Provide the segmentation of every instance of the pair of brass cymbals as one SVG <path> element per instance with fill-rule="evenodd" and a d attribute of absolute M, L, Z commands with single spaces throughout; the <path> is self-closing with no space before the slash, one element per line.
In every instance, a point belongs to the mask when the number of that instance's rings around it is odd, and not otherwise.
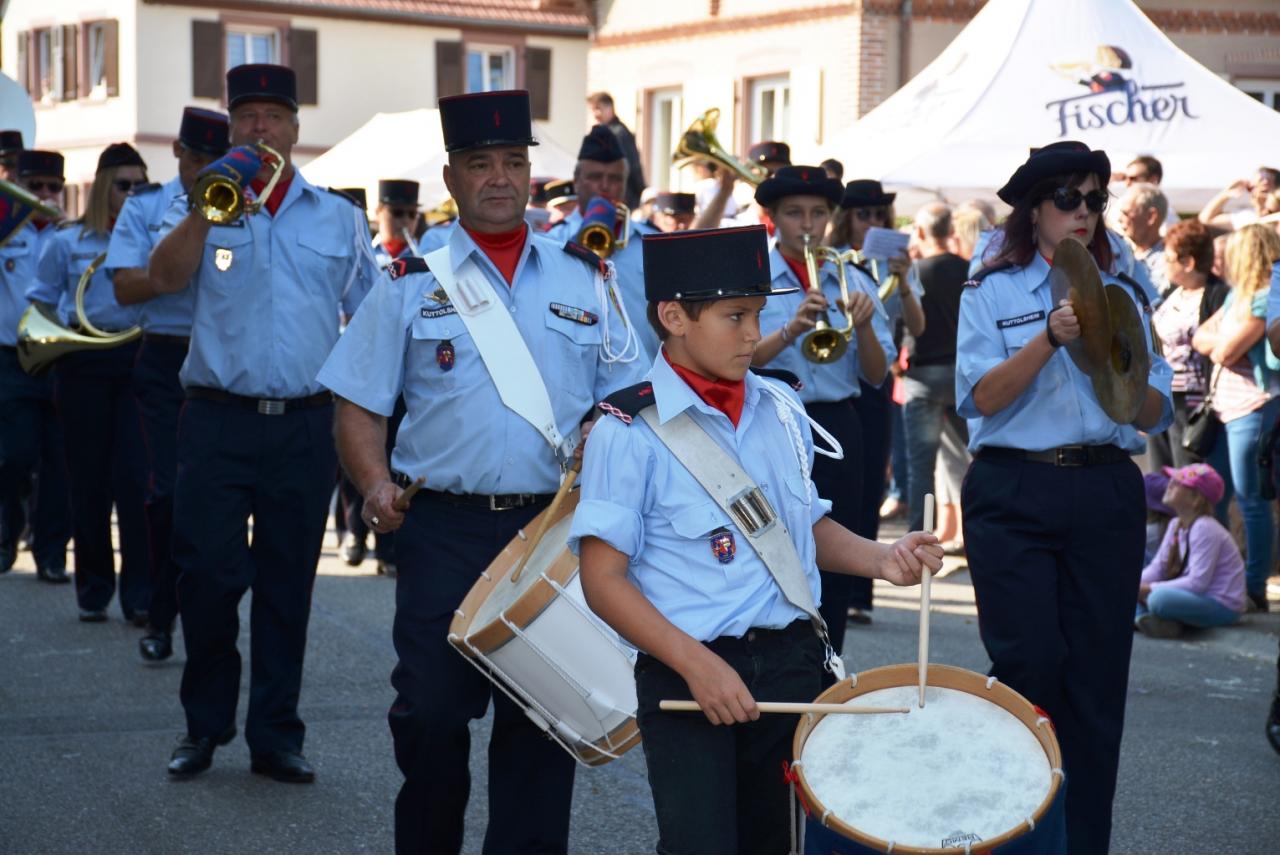
<path fill-rule="evenodd" d="M 1137 418 L 1144 399 L 1151 362 L 1144 331 L 1144 322 L 1129 295 L 1118 285 L 1103 285 L 1096 263 L 1086 247 L 1075 239 L 1067 238 L 1057 245 L 1050 275 L 1051 291 L 1055 307 L 1063 298 L 1071 301 L 1081 329 L 1081 337 L 1065 345 L 1068 355 L 1080 370 L 1089 377 L 1099 404 L 1111 419 L 1120 424 L 1130 424 Z"/>

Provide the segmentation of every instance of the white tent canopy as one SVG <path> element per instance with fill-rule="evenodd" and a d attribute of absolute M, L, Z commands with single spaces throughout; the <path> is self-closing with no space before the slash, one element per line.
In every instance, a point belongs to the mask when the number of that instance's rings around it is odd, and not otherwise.
<path fill-rule="evenodd" d="M 902 193 L 900 212 L 910 213 L 914 205 L 939 195 L 955 203 L 971 196 L 993 197 L 1032 147 L 1070 138 L 1107 151 L 1116 172 L 1138 154 L 1152 154 L 1163 163 L 1165 192 L 1176 210 L 1194 210 L 1233 180 L 1251 176 L 1259 165 L 1280 165 L 1275 143 L 1280 137 L 1280 114 L 1257 102 L 1182 52 L 1129 0 L 990 0 L 940 56 L 891 97 L 829 143 L 832 155 L 853 166 L 849 177 L 874 177 Z"/>
<path fill-rule="evenodd" d="M 317 185 L 335 187 L 364 187 L 371 204 L 377 199 L 377 186 L 380 179 L 408 179 L 420 182 L 420 198 L 425 207 L 434 207 L 449 196 L 442 179 L 442 168 L 446 161 L 438 110 L 425 108 L 406 112 L 376 114 L 367 122 L 322 155 L 302 166 L 301 170 L 308 180 Z M 534 122 L 534 136 L 541 144 L 529 148 L 533 176 L 571 177 L 577 158 L 553 142 L 545 128 Z"/>

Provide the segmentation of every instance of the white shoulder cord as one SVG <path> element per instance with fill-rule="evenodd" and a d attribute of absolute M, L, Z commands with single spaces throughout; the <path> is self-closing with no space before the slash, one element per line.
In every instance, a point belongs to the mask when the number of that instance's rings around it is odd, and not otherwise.
<path fill-rule="evenodd" d="M 840 443 L 818 423 L 808 416 L 804 408 L 783 391 L 774 387 L 767 381 L 761 384 L 773 399 L 776 413 L 788 432 L 804 478 L 807 501 L 812 501 L 812 484 L 807 451 L 794 414 L 798 413 L 808 421 L 814 433 L 821 437 L 831 450 L 824 449 L 814 443 L 814 452 L 835 459 L 843 459 L 844 453 Z"/>
<path fill-rule="evenodd" d="M 600 306 L 602 331 L 601 356 L 603 362 L 610 364 L 617 362 L 628 363 L 637 359 L 640 354 L 640 344 L 622 299 L 615 286 L 617 278 L 613 262 L 605 261 L 607 273 L 596 272 L 595 277 L 595 285 L 597 300 Z M 611 308 L 617 308 L 627 333 L 627 339 L 620 351 L 613 351 L 608 320 Z"/>

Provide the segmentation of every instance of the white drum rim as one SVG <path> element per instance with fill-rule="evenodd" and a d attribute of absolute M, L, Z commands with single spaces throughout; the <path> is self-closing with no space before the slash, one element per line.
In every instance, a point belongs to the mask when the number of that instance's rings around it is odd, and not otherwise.
<path fill-rule="evenodd" d="M 1051 770 L 1060 770 L 1062 765 L 1061 751 L 1052 727 L 1042 713 L 1021 695 L 1009 687 L 982 674 L 953 666 L 929 664 L 926 685 L 961 691 L 992 703 L 1014 716 L 1028 728 L 1044 750 Z M 809 785 L 801 759 L 806 740 L 826 714 L 809 713 L 802 716 L 795 732 L 792 752 L 796 786 L 805 804 L 823 825 L 862 845 L 903 855 L 933 855 L 957 850 L 905 845 L 897 842 L 883 840 L 852 826 L 828 810 Z M 915 662 L 883 666 L 856 674 L 827 689 L 815 699 L 815 703 L 843 703 L 870 692 L 888 688 L 917 685 L 919 667 Z M 972 851 L 988 851 L 1013 840 L 1029 830 L 1020 826 L 999 835 L 971 844 Z M 1062 780 L 1060 775 L 1052 773 L 1049 791 L 1030 818 L 1038 826 L 1058 795 Z M 1045 719 L 1045 726 L 1035 726 L 1040 719 Z"/>

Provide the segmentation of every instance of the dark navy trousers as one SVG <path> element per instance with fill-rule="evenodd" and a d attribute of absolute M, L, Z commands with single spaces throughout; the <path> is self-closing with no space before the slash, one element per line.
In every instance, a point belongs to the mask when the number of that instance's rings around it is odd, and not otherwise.
<path fill-rule="evenodd" d="M 238 606 L 245 592 L 252 589 L 250 696 L 244 736 L 252 753 L 301 750 L 306 729 L 297 712 L 313 584 L 325 526 L 328 499 L 336 476 L 337 460 L 332 438 L 333 405 L 324 404 L 267 416 L 235 404 L 189 399 L 182 410 L 178 435 L 178 467 L 174 498 L 173 557 L 179 571 L 177 591 L 187 656 L 180 692 L 190 736 L 208 738 L 234 725 L 241 677 Z"/>
<path fill-rule="evenodd" d="M 73 352 L 60 358 L 55 366 L 55 398 L 64 438 L 65 457 L 69 478 L 74 537 L 75 587 L 80 608 L 104 611 L 116 589 L 115 560 L 111 535 L 111 512 L 115 506 L 120 552 L 120 606 L 126 617 L 149 610 L 151 595 L 151 558 L 144 514 L 146 464 L 138 412 L 132 386 L 132 372 L 138 344 L 130 343 L 106 350 Z"/>
<path fill-rule="evenodd" d="M 33 378 L 21 370 L 14 347 L 0 347 L 0 547 L 16 551 L 23 528 L 30 523 L 33 553 L 37 566 L 64 568 L 66 549 L 71 536 L 71 521 L 61 428 L 57 420 L 52 395 L 53 385 L 50 376 Z"/>
<path fill-rule="evenodd" d="M 860 380 L 860 395 L 853 399 L 853 405 L 858 415 L 862 431 L 862 493 L 860 505 L 860 523 L 852 529 L 861 536 L 874 541 L 878 538 L 880 506 L 884 498 L 891 439 L 891 398 L 892 380 L 887 380 L 878 388 Z M 867 610 L 873 608 L 873 586 L 870 578 L 855 577 L 850 585 L 850 606 Z"/>
<path fill-rule="evenodd" d="M 1125 708 L 1133 626 L 1145 542 L 1143 478 L 1137 466 L 1129 460 L 1087 467 L 1065 467 L 1014 459 L 985 457 L 979 452 L 961 488 L 965 541 L 978 609 L 981 637 L 993 664 L 992 674 L 1049 713 L 1062 750 L 1068 787 L 1066 800 L 1068 851 L 1080 855 L 1107 852 Z"/>
<path fill-rule="evenodd" d="M 177 465 L 177 439 L 179 415 L 185 399 L 178 375 L 188 350 L 185 339 L 144 336 L 134 366 L 133 383 L 144 434 L 148 471 L 145 505 L 153 572 L 150 623 L 153 628 L 171 631 L 177 614 L 176 587 L 177 569 L 172 557 L 173 494 Z"/>
<path fill-rule="evenodd" d="M 838 460 L 815 454 L 812 477 L 819 496 L 832 502 L 831 519 L 857 533 L 861 517 L 861 504 L 863 496 L 863 440 L 860 422 L 851 398 L 837 402 L 818 402 L 805 404 L 807 414 L 837 439 L 844 451 L 844 459 Z M 827 625 L 832 648 L 838 653 L 842 652 L 851 591 L 855 582 L 864 581 L 859 577 L 819 570 L 821 578 L 821 603 L 819 611 Z M 821 437 L 814 436 L 815 444 L 822 445 Z"/>
<path fill-rule="evenodd" d="M 388 716 L 398 765 L 404 777 L 395 808 L 396 851 L 402 855 L 456 855 L 462 847 L 465 811 L 470 792 L 470 720 L 483 717 L 492 696 L 495 715 L 488 753 L 489 822 L 482 851 L 488 855 L 566 852 L 575 763 L 568 753 L 529 720 L 523 711 L 447 643 L 447 632 L 455 611 L 480 574 L 544 505 L 501 511 L 461 506 L 421 492 L 413 501 L 404 524 L 396 533 L 397 577 L 393 639 L 399 661 L 391 677 L 397 696 Z"/>

